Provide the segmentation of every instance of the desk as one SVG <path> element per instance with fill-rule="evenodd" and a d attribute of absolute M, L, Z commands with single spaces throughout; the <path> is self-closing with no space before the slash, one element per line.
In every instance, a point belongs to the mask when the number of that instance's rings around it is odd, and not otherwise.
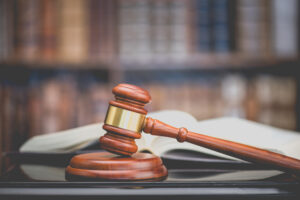
<path fill-rule="evenodd" d="M 15 153 L 8 156 L 14 162 L 14 167 L 7 171 L 0 179 L 0 199 L 96 199 L 163 199 L 181 199 L 185 198 L 194 199 L 300 199 L 300 185 L 296 178 L 288 174 L 280 174 L 265 178 L 264 176 L 273 170 L 263 168 L 259 166 L 250 164 L 240 163 L 231 164 L 225 167 L 224 164 L 214 162 L 210 167 L 207 158 L 205 167 L 201 167 L 201 162 L 198 161 L 198 167 L 191 165 L 186 162 L 181 162 L 177 166 L 175 161 L 170 162 L 170 159 L 163 159 L 169 171 L 169 176 L 165 181 L 159 182 L 67 182 L 64 178 L 64 168 L 73 154 L 50 155 L 28 155 Z M 56 160 L 55 165 L 50 165 L 52 160 Z M 252 178 L 256 174 L 260 174 L 257 178 Z"/>

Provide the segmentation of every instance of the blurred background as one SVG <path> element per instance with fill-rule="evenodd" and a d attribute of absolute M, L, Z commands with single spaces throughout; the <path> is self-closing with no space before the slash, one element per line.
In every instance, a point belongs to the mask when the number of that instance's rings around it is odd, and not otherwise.
<path fill-rule="evenodd" d="M 27 139 L 34 136 L 103 121 L 105 116 L 109 100 L 113 98 L 111 91 L 112 87 L 121 82 L 136 84 L 149 90 L 153 102 L 148 106 L 148 110 L 176 109 L 188 112 L 200 120 L 224 116 L 235 116 L 291 130 L 300 130 L 299 89 L 300 45 L 299 34 L 300 4 L 298 0 L 0 0 L 0 153 L 15 150 Z"/>

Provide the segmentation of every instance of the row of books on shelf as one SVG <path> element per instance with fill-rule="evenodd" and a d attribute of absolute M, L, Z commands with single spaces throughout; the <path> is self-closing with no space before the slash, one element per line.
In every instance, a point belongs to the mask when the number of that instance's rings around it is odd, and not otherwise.
<path fill-rule="evenodd" d="M 194 82 L 182 84 L 170 84 L 166 85 L 156 84 L 151 84 L 148 86 L 153 100 L 151 105 L 151 110 L 170 109 L 179 109 L 190 113 L 199 120 L 224 116 L 232 116 L 244 118 L 283 128 L 292 129 L 296 129 L 296 110 L 295 112 L 297 88 L 296 81 L 292 78 L 287 78 L 268 76 L 260 76 L 253 79 L 249 80 L 239 75 L 231 75 L 220 79 L 208 82 Z"/>
<path fill-rule="evenodd" d="M 95 80 L 93 75 L 88 76 L 83 80 L 77 80 L 73 75 L 59 74 L 49 78 L 40 78 L 32 77 L 27 85 L 20 86 L 9 83 L 2 84 L 0 88 L 0 119 L 2 142 L 5 150 L 17 149 L 21 143 L 33 136 L 53 132 L 104 121 L 108 103 L 113 97 L 110 86 L 103 81 Z M 217 79 L 192 81 L 181 83 L 160 83 L 150 82 L 141 86 L 149 90 L 153 100 L 147 107 L 149 112 L 167 109 L 181 110 L 189 113 L 201 120 L 224 116 L 235 116 L 261 122 L 283 128 L 292 129 L 296 129 L 296 84 L 294 79 L 289 77 L 260 76 L 253 79 L 248 79 L 239 75 L 228 75 Z"/>
<path fill-rule="evenodd" d="M 142 0 L 18 0 L 14 1 L 6 0 L 0 0 L 0 60 L 5 61 L 14 60 L 28 62 L 91 62 L 110 63 L 118 58 L 122 61 L 146 63 L 153 62 L 175 61 L 176 62 L 196 60 L 200 58 L 205 58 L 207 54 L 237 55 L 243 57 L 267 58 L 271 56 L 288 58 L 297 56 L 299 48 L 299 36 L 298 32 L 299 8 L 297 0 L 183 0 L 156 0 L 152 1 Z"/>

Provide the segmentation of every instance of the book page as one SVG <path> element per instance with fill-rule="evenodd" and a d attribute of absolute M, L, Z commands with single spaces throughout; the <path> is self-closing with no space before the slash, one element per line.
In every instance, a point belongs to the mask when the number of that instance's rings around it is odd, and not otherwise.
<path fill-rule="evenodd" d="M 97 123 L 93 124 L 63 131 L 58 132 L 34 137 L 30 139 L 21 146 L 20 151 L 23 152 L 59 152 L 63 153 L 70 152 L 83 148 L 88 145 L 93 141 L 99 139 L 100 136 L 104 135 L 106 131 L 102 129 L 103 123 Z"/>
<path fill-rule="evenodd" d="M 248 120 L 229 117 L 222 118 L 214 119 L 201 122 L 198 122 L 194 130 L 190 130 L 192 131 L 210 135 L 211 136 L 244 144 L 280 153 L 296 158 L 300 159 L 300 134 L 296 132 L 273 127 Z"/>

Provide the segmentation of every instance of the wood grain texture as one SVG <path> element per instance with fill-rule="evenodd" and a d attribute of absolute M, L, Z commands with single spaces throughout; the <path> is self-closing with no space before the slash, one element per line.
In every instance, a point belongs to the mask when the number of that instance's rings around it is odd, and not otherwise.
<path fill-rule="evenodd" d="M 163 164 L 160 158 L 152 154 L 142 153 L 138 153 L 134 154 L 130 157 L 122 156 L 115 155 L 108 152 L 100 152 L 98 153 L 91 153 L 78 155 L 72 158 L 69 165 L 66 169 L 66 176 L 67 180 L 94 180 L 127 181 L 136 181 L 157 180 L 161 180 L 167 177 L 167 170 Z"/>
<path fill-rule="evenodd" d="M 114 127 L 109 125 L 103 125 L 103 130 L 104 128 L 108 132 L 103 136 L 99 139 L 101 146 L 101 148 L 113 153 L 115 153 L 121 155 L 130 155 L 136 152 L 137 152 L 138 147 L 135 143 L 134 139 L 137 139 L 141 137 L 141 135 L 132 131 Z"/>
<path fill-rule="evenodd" d="M 120 84 L 115 87 L 114 87 L 112 91 L 116 96 L 117 99 L 121 99 L 125 101 L 132 102 L 136 103 L 143 106 L 144 105 L 150 102 L 151 98 L 151 97 L 148 92 L 144 89 L 134 85 L 126 84 Z"/>

